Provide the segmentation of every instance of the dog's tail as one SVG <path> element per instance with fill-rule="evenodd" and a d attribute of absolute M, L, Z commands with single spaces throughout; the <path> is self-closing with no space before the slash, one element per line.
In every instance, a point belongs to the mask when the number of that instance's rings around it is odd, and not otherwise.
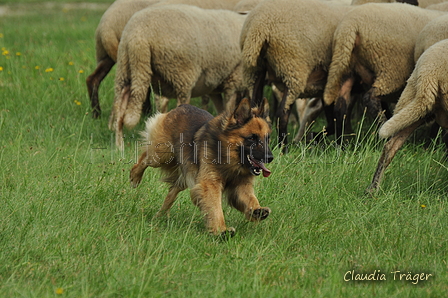
<path fill-rule="evenodd" d="M 147 157 L 147 161 L 151 167 L 158 167 L 170 164 L 174 159 L 174 155 L 173 140 L 171 140 L 171 136 L 170 132 L 166 131 L 166 123 L 167 113 L 158 113 L 153 116 L 147 119 L 145 123 L 145 129 L 139 133 L 142 138 L 141 145 L 142 151 L 146 151 Z"/>

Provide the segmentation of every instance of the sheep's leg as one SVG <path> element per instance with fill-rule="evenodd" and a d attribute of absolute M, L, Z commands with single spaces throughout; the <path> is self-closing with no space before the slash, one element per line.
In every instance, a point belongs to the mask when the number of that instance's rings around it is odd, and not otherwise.
<path fill-rule="evenodd" d="M 444 135 L 442 138 L 443 142 L 444 142 L 447 149 L 448 149 L 448 131 L 445 130 Z"/>
<path fill-rule="evenodd" d="M 123 128 L 125 112 L 127 108 L 130 96 L 131 90 L 129 85 L 123 88 L 121 93 L 120 100 L 115 103 L 114 110 L 111 115 L 111 119 L 109 122 L 109 127 L 113 127 L 115 131 L 116 144 L 118 148 L 122 151 L 124 150 L 124 143 Z"/>
<path fill-rule="evenodd" d="M 299 116 L 299 130 L 297 134 L 294 139 L 294 142 L 299 142 L 303 137 L 305 133 L 306 129 L 319 115 L 323 109 L 323 104 L 321 98 L 317 98 L 305 99 L 301 98 L 296 100 L 297 112 Z"/>
<path fill-rule="evenodd" d="M 282 100 L 280 104 L 280 106 L 277 112 L 278 126 L 278 141 L 279 145 L 283 148 L 283 153 L 287 153 L 288 152 L 287 143 L 287 135 L 288 135 L 287 131 L 289 118 L 291 111 L 290 106 L 286 107 L 286 102 L 289 95 L 290 97 L 289 90 L 286 88 L 284 92 Z"/>
<path fill-rule="evenodd" d="M 264 89 L 267 70 L 267 68 L 265 67 L 255 73 L 255 81 L 254 83 L 251 104 L 253 107 L 261 105 L 263 101 L 264 95 Z"/>
<path fill-rule="evenodd" d="M 182 104 L 190 104 L 191 94 L 191 92 L 190 92 L 183 94 L 179 94 L 177 97 L 177 106 L 181 105 Z"/>
<path fill-rule="evenodd" d="M 170 188 L 168 193 L 166 197 L 165 198 L 164 202 L 159 211 L 157 212 L 156 217 L 159 217 L 163 215 L 168 215 L 169 209 L 171 208 L 175 201 L 179 192 L 183 191 L 186 188 L 183 188 L 172 185 Z"/>
<path fill-rule="evenodd" d="M 383 177 L 384 172 L 394 157 L 397 151 L 401 148 L 404 143 L 414 130 L 418 127 L 425 121 L 420 120 L 402 130 L 392 137 L 385 145 L 381 156 L 378 162 L 377 168 L 373 177 L 372 181 L 370 185 L 366 190 L 368 193 L 372 193 L 377 190 Z"/>
<path fill-rule="evenodd" d="M 372 88 L 366 92 L 362 99 L 363 101 L 363 105 L 367 108 L 367 112 L 375 119 L 379 118 L 378 119 L 378 123 L 384 123 L 387 119 L 383 111 L 382 103 L 380 98 L 375 95 L 376 88 Z"/>
<path fill-rule="evenodd" d="M 165 113 L 168 111 L 169 98 L 154 93 L 154 98 L 156 106 L 156 109 L 158 112 Z"/>
<path fill-rule="evenodd" d="M 225 109 L 224 105 L 224 101 L 222 95 L 220 94 L 210 94 L 209 97 L 212 101 L 218 114 L 222 113 Z M 232 99 L 228 99 L 226 98 L 228 104 L 231 100 Z"/>
<path fill-rule="evenodd" d="M 326 134 L 328 135 L 332 135 L 335 134 L 336 129 L 334 113 L 334 104 L 332 104 L 328 106 L 325 105 L 324 107 L 324 111 L 327 124 L 326 130 Z"/>
<path fill-rule="evenodd" d="M 336 138 L 341 138 L 345 132 L 351 132 L 352 130 L 350 120 L 350 115 L 354 102 L 351 93 L 353 86 L 355 82 L 355 77 L 351 76 L 344 81 L 341 87 L 338 98 L 336 99 L 334 107 L 334 114 L 336 125 Z"/>
<path fill-rule="evenodd" d="M 101 115 L 101 111 L 98 94 L 98 90 L 100 85 L 102 81 L 110 71 L 116 62 L 109 57 L 107 57 L 99 62 L 96 67 L 93 73 L 87 77 L 86 82 L 87 87 L 92 109 L 92 117 L 96 119 Z"/>
<path fill-rule="evenodd" d="M 440 125 L 443 129 L 442 140 L 445 144 L 447 149 L 448 149 L 448 115 L 445 111 L 444 109 L 436 109 L 435 114 L 436 123 Z"/>
<path fill-rule="evenodd" d="M 206 95 L 201 96 L 201 108 L 204 110 L 208 110 L 208 106 L 210 101 L 210 95 L 206 94 Z"/>
<path fill-rule="evenodd" d="M 151 90 L 148 90 L 146 97 L 146 99 L 144 103 L 143 104 L 142 109 L 142 113 L 145 115 L 150 115 L 152 111 L 151 92 L 152 94 Z"/>

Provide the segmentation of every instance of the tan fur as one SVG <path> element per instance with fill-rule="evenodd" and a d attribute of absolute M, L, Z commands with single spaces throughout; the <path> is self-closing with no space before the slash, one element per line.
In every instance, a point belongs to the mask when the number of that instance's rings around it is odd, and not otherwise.
<path fill-rule="evenodd" d="M 163 180 L 170 184 L 170 189 L 158 214 L 161 215 L 168 212 L 180 191 L 189 188 L 192 202 L 200 209 L 204 217 L 207 230 L 212 234 L 217 235 L 228 232 L 234 234 L 234 229 L 226 227 L 222 207 L 222 195 L 226 193 L 229 204 L 244 214 L 248 220 L 256 221 L 265 219 L 270 212 L 269 208 L 261 207 L 254 193 L 253 187 L 254 179 L 246 154 L 249 154 L 259 161 L 263 159 L 268 163 L 272 160 L 272 154 L 266 141 L 271 131 L 266 119 L 268 105 L 266 99 L 262 108 L 251 108 L 248 99 L 244 99 L 234 111 L 222 114 L 214 118 L 204 110 L 188 105 L 182 105 L 166 114 L 158 114 L 147 121 L 145 130 L 142 134 L 144 141 L 143 152 L 138 161 L 131 170 L 130 177 L 131 182 L 134 187 L 140 183 L 144 172 L 148 166 L 161 169 L 163 174 Z M 259 141 L 251 144 L 249 153 L 247 138 L 256 135 Z"/>

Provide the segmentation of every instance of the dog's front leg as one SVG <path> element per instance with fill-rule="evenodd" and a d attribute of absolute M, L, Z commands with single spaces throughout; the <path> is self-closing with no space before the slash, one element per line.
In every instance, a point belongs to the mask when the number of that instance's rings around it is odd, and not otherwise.
<path fill-rule="evenodd" d="M 222 197 L 223 185 L 221 180 L 217 178 L 208 178 L 204 179 L 200 179 L 198 183 L 192 188 L 190 193 L 193 203 L 198 206 L 204 216 L 206 227 L 209 232 L 214 235 L 226 234 L 229 233 L 232 237 L 235 231 L 234 228 L 227 228 L 225 224 L 224 216 L 222 208 Z"/>
<path fill-rule="evenodd" d="M 257 198 L 254 193 L 253 185 L 252 181 L 240 181 L 241 183 L 234 187 L 227 190 L 229 204 L 238 210 L 245 214 L 246 218 L 250 221 L 258 221 L 266 219 L 269 215 L 271 211 L 269 207 L 261 207 Z"/>

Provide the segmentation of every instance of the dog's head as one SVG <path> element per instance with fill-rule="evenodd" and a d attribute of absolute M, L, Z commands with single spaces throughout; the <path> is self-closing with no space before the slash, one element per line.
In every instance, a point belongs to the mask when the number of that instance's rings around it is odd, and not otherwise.
<path fill-rule="evenodd" d="M 261 174 L 266 178 L 271 174 L 270 170 L 266 168 L 265 163 L 270 163 L 274 159 L 269 144 L 271 129 L 267 119 L 269 111 L 269 105 L 266 98 L 260 106 L 251 108 L 249 99 L 244 98 L 237 106 L 233 112 L 227 117 L 226 122 L 225 134 L 229 142 L 239 145 L 232 148 L 230 154 L 235 158 L 237 154 L 241 165 L 253 175 L 257 176 Z"/>

